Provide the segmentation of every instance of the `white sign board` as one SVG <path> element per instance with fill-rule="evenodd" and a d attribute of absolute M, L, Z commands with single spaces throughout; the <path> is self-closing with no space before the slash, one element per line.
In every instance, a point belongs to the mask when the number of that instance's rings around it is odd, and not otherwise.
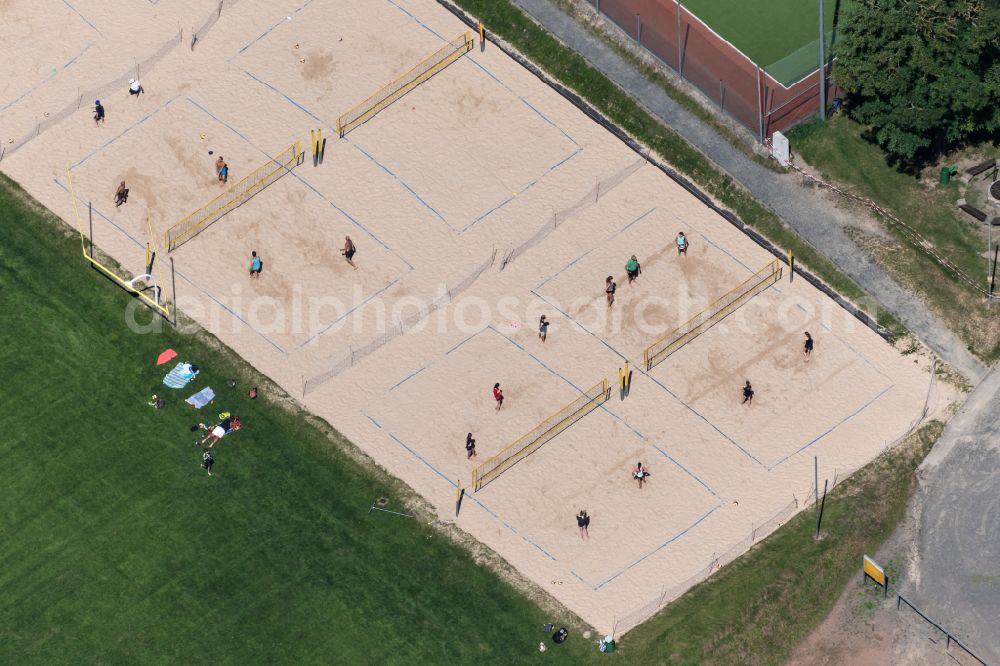
<path fill-rule="evenodd" d="M 780 131 L 775 131 L 772 136 L 772 140 L 771 153 L 781 166 L 786 167 L 790 164 L 790 147 L 788 139 Z"/>

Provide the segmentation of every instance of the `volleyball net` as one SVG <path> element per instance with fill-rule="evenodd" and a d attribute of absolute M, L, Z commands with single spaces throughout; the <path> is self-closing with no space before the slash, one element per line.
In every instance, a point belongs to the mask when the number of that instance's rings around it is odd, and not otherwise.
<path fill-rule="evenodd" d="M 644 364 L 647 371 L 692 340 L 703 333 L 762 291 L 779 280 L 782 274 L 782 264 L 780 260 L 775 259 L 738 286 L 718 299 L 707 308 L 644 350 Z"/>
<path fill-rule="evenodd" d="M 167 230 L 165 242 L 168 252 L 173 251 L 196 236 L 213 223 L 261 191 L 301 162 L 302 154 L 300 142 L 296 141 L 273 158 L 224 191 L 200 208 L 192 212 Z"/>
<path fill-rule="evenodd" d="M 407 72 L 381 88 L 369 97 L 338 117 L 336 127 L 340 137 L 362 124 L 422 83 L 472 49 L 474 42 L 471 32 L 467 32 L 446 44 L 412 68 Z"/>
<path fill-rule="evenodd" d="M 572 402 L 540 423 L 527 433 L 475 468 L 472 475 L 472 489 L 477 491 L 521 460 L 539 448 L 606 401 L 610 397 L 609 381 L 605 378 L 583 393 Z"/>

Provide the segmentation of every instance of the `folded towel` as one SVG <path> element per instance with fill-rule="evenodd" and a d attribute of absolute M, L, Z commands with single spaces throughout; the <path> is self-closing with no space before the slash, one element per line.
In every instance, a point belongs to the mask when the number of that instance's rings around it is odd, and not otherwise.
<path fill-rule="evenodd" d="M 163 381 L 164 385 L 171 388 L 178 389 L 182 388 L 188 384 L 191 380 L 197 376 L 198 372 L 193 370 L 191 364 L 186 362 L 180 362 L 167 374 Z"/>
<path fill-rule="evenodd" d="M 186 402 L 196 408 L 200 408 L 203 407 L 213 400 L 215 396 L 214 391 L 209 387 L 207 387 L 186 399 Z"/>

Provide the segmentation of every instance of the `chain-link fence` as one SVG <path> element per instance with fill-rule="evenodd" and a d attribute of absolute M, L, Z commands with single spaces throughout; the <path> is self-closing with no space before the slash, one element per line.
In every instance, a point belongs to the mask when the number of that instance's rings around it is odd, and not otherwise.
<path fill-rule="evenodd" d="M 641 607 L 632 610 L 618 621 L 618 634 L 623 633 L 645 622 L 666 605 L 677 599 L 687 591 L 748 551 L 752 546 L 766 538 L 802 510 L 815 504 L 820 497 L 818 485 L 825 481 L 814 480 L 804 495 L 793 495 L 792 500 L 762 523 L 752 523 L 750 531 L 721 554 L 715 554 L 697 571 L 685 580 L 670 586 L 662 585 L 660 594 Z M 923 423 L 929 411 L 929 403 L 936 389 L 936 361 L 931 365 L 928 391 L 922 411 L 912 420 L 904 434 L 891 442 L 885 442 L 875 459 L 886 453 L 914 433 Z M 834 468 L 826 490 L 827 494 L 869 463 L 865 462 L 847 469 Z"/>
<path fill-rule="evenodd" d="M 589 207 L 594 205 L 604 196 L 608 194 L 646 163 L 647 159 L 642 158 L 637 160 L 618 172 L 606 178 L 597 180 L 594 186 L 574 204 L 553 214 L 551 218 L 530 238 L 518 245 L 505 251 L 501 259 L 500 270 L 504 269 L 511 262 L 530 248 L 538 244 L 565 222 L 577 216 Z"/>
<path fill-rule="evenodd" d="M 178 30 L 177 34 L 165 42 L 152 54 L 119 76 L 89 90 L 78 93 L 76 98 L 68 102 L 58 111 L 37 119 L 35 127 L 20 138 L 8 144 L 5 151 L 7 155 L 12 154 L 39 135 L 67 118 L 92 100 L 101 99 L 111 93 L 128 89 L 130 79 L 139 79 L 141 73 L 149 71 L 182 41 L 182 31 Z"/>
<path fill-rule="evenodd" d="M 761 140 L 778 130 L 784 130 L 819 111 L 819 69 L 786 86 L 714 31 L 676 0 L 584 0 L 598 14 L 615 25 L 631 40 L 696 88 L 723 111 Z M 827 77 L 830 100 L 838 93 Z"/>
<path fill-rule="evenodd" d="M 303 379 L 303 397 L 329 380 L 354 366 L 364 358 L 416 326 L 434 312 L 445 306 L 466 290 L 485 272 L 494 264 L 497 252 L 494 248 L 490 256 L 459 282 L 449 288 L 445 292 L 426 307 L 396 322 L 385 331 L 360 347 L 350 347 L 345 355 L 334 362 L 324 371 L 308 379 Z"/>

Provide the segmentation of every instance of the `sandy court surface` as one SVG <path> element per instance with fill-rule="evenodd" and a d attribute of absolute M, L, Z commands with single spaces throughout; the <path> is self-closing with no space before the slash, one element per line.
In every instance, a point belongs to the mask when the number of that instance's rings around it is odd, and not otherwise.
<path fill-rule="evenodd" d="M 77 59 L 98 41 L 99 35 L 83 18 L 60 0 L 0 0 L 0 39 L 7 49 L 17 53 L 19 57 L 5 58 L 5 75 L 0 83 L 0 115 L 21 102 L 28 103 L 31 93 L 59 77 L 70 77 L 69 69 Z M 54 30 L 63 37 L 57 41 L 41 40 L 39 36 Z"/>
<path fill-rule="evenodd" d="M 148 212 L 156 236 L 221 191 L 212 166 L 218 153 L 231 165 L 231 184 L 297 140 L 308 150 L 309 130 L 322 129 L 329 142 L 323 166 L 306 161 L 171 254 L 176 264 L 179 307 L 424 496 L 446 520 L 453 518 L 457 482 L 468 488 L 473 465 L 496 453 L 605 376 L 615 385 L 619 368 L 631 361 L 634 377 L 628 398 L 612 397 L 465 501 L 456 522 L 602 632 L 634 626 L 730 549 L 749 547 L 760 526 L 798 506 L 813 487 L 813 456 L 819 457 L 821 481 L 857 469 L 908 430 L 922 413 L 929 380 L 926 364 L 901 355 L 805 281 L 784 279 L 647 373 L 641 365 L 642 349 L 773 260 L 772 256 L 650 164 L 636 168 L 637 155 L 494 46 L 478 47 L 341 140 L 333 132 L 336 116 L 467 29 L 433 0 L 244 0 L 232 5 L 191 51 L 189 25 L 201 23 L 205 4 L 191 0 L 152 3 L 73 3 L 97 28 L 60 9 L 52 15 L 94 35 L 50 44 L 57 63 L 90 38 L 96 44 L 68 68 L 0 114 L 0 120 L 31 124 L 38 113 L 73 102 L 78 92 L 130 67 L 183 26 L 182 44 L 141 77 L 147 93 L 136 100 L 122 90 L 107 96 L 108 122 L 98 128 L 84 107 L 0 161 L 0 167 L 65 220 L 73 219 L 65 172 L 69 166 L 81 202 L 94 201 L 94 240 L 133 273 L 142 266 Z M 50 71 L 44 48 L 0 77 L 7 98 Z M 402 337 L 389 336 L 392 324 L 434 302 L 444 304 Z M 44 14 L 34 5 L 7 1 L 21 34 Z M 623 264 L 633 252 L 644 266 L 639 282 L 627 287 Z M 603 299 L 603 278 L 610 274 L 618 279 L 618 300 L 609 313 Z M 489 262 L 532 238 L 542 239 L 507 265 Z M 582 508 L 593 516 L 589 540 L 581 540 L 573 517 Z M 377 350 L 326 379 L 324 372 L 368 346 Z M 251 249 L 263 256 L 265 273 L 256 281 L 246 275 Z M 355 272 L 339 253 L 347 234 L 358 244 Z M 640 492 L 629 473 L 640 460 L 653 475 Z M 131 191 L 128 204 L 114 208 L 113 187 L 124 178 Z M 816 338 L 816 355 L 807 363 L 800 352 L 805 329 Z M 684 229 L 692 245 L 687 257 L 677 257 L 673 237 Z M 738 404 L 744 378 L 757 390 L 752 408 Z M 490 389 L 500 381 L 508 402 L 495 413 Z M 537 321 L 544 313 L 551 323 L 547 343 L 537 339 Z M 478 459 L 465 459 L 465 433 L 477 438 Z M 0 42 L 0 57 L 16 58 L 14 40 Z M 573 213 L 550 231 L 554 214 L 570 209 Z M 597 182 L 616 182 L 592 200 Z"/>

